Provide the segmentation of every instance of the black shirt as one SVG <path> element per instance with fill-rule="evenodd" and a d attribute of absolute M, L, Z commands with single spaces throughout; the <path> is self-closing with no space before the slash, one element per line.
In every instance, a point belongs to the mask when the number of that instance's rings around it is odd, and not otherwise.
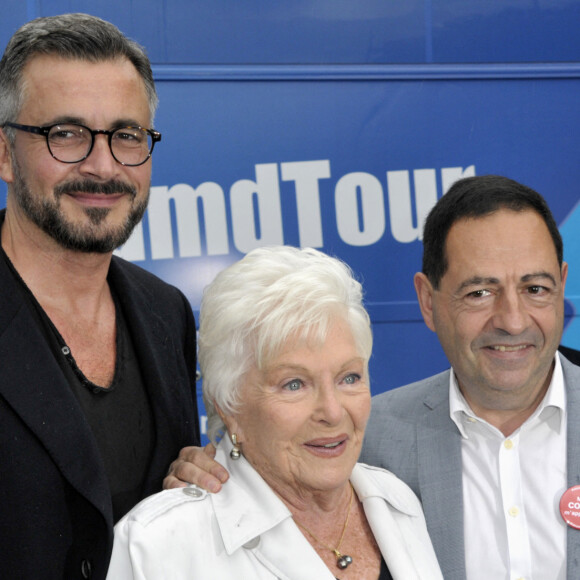
<path fill-rule="evenodd" d="M 152 450 L 155 445 L 152 412 L 129 330 L 113 289 L 111 288 L 116 310 L 116 365 L 112 384 L 106 388 L 96 385 L 87 379 L 75 363 L 74 356 L 56 328 L 17 272 L 1 247 L 1 253 L 19 284 L 35 318 L 78 401 L 95 438 L 109 483 L 115 522 L 143 498 L 142 487 L 149 465 Z M 63 445 L 74 445 L 74 441 L 63 441 Z"/>

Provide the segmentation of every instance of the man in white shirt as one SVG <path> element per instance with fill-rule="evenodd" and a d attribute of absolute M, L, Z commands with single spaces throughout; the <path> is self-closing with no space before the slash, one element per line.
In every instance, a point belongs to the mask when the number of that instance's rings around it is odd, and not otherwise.
<path fill-rule="evenodd" d="M 423 503 L 428 528 L 446 580 L 577 580 L 580 576 L 580 531 L 566 524 L 559 511 L 560 500 L 565 490 L 580 483 L 580 410 L 580 369 L 557 353 L 564 323 L 564 291 L 567 273 L 561 236 L 545 200 L 536 192 L 512 180 L 497 176 L 483 176 L 459 180 L 434 207 L 425 223 L 423 267 L 415 276 L 415 288 L 426 325 L 436 333 L 452 367 L 446 372 L 375 397 L 361 460 L 391 470 L 412 487 Z M 178 478 L 216 489 L 227 476 L 215 465 L 190 448 L 183 451 L 166 482 L 166 487 L 180 485 Z"/>
<path fill-rule="evenodd" d="M 430 532 L 446 579 L 490 580 L 559 580 L 580 578 L 579 558 L 580 531 L 567 526 L 560 514 L 559 501 L 567 488 L 579 483 L 575 458 L 573 469 L 568 461 L 577 429 L 571 405 L 575 408 L 580 370 L 556 353 L 562 333 L 564 318 L 564 291 L 567 272 L 559 230 L 543 198 L 528 188 L 503 177 L 487 176 L 466 179 L 456 183 L 431 212 L 425 224 L 423 268 L 415 277 L 415 286 L 425 323 L 436 333 L 452 367 L 451 371 L 375 397 L 361 460 L 389 468 L 410 484 L 422 500 Z"/>

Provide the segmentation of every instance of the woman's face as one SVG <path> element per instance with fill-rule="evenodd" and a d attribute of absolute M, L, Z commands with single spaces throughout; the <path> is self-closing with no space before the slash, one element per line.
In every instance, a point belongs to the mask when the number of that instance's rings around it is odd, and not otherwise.
<path fill-rule="evenodd" d="M 274 359 L 262 370 L 252 369 L 246 377 L 241 392 L 243 403 L 238 413 L 225 419 L 229 432 L 237 435 L 243 454 L 275 491 L 283 497 L 292 494 L 300 496 L 308 493 L 338 488 L 347 481 L 360 453 L 366 424 L 370 410 L 370 399 L 365 360 L 358 353 L 349 327 L 344 321 L 337 321 L 329 330 L 327 338 L 322 346 L 316 347 L 304 342 L 290 341 Z"/>

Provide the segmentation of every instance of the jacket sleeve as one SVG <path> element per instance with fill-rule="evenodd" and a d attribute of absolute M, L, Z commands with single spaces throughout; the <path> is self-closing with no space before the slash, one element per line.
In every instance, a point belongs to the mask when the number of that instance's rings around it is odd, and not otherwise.
<path fill-rule="evenodd" d="M 184 351 L 184 357 L 189 375 L 191 392 L 195 414 L 194 416 L 198 419 L 199 415 L 197 404 L 197 333 L 195 320 L 191 306 L 187 298 L 181 293 L 184 303 L 186 327 L 185 328 Z M 199 420 L 193 420 L 194 440 L 190 443 L 193 445 L 200 445 L 201 438 Z"/>

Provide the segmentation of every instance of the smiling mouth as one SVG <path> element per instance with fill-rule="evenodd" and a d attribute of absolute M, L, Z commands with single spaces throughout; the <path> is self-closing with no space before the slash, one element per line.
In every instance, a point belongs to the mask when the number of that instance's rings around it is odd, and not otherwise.
<path fill-rule="evenodd" d="M 90 207 L 100 207 L 109 208 L 117 204 L 119 200 L 125 198 L 126 194 L 122 193 L 102 194 L 79 192 L 75 194 L 65 194 L 83 206 Z"/>
<path fill-rule="evenodd" d="M 342 440 L 325 443 L 316 443 L 314 442 L 305 444 L 309 447 L 316 449 L 334 449 L 344 444 L 346 440 L 342 439 Z"/>
<path fill-rule="evenodd" d="M 304 447 L 313 455 L 318 458 L 331 459 L 337 458 L 342 456 L 348 448 L 348 437 L 332 438 L 316 438 L 304 443 Z"/>
<path fill-rule="evenodd" d="M 493 350 L 501 352 L 514 352 L 522 350 L 528 348 L 528 345 L 511 346 L 497 345 L 498 346 L 494 346 L 488 347 Z"/>

